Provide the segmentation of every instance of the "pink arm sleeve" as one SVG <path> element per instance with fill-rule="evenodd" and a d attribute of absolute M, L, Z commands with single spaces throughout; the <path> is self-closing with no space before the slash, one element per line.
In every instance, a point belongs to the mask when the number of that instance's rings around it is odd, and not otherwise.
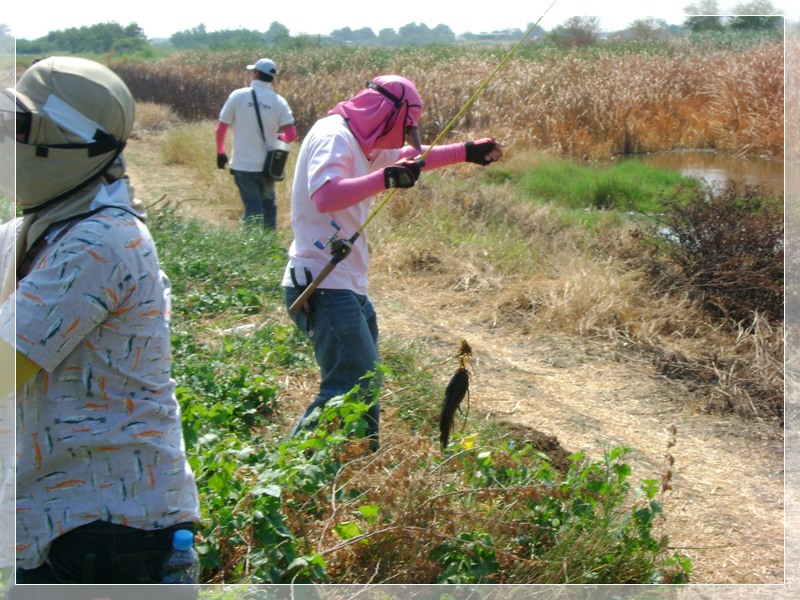
<path fill-rule="evenodd" d="M 368 175 L 360 177 L 347 179 L 342 178 L 328 181 L 312 195 L 312 200 L 318 211 L 324 213 L 340 210 L 354 205 L 384 190 L 385 188 L 383 168 Z"/>
<path fill-rule="evenodd" d="M 349 179 L 336 179 L 327 182 L 312 195 L 312 200 L 318 211 L 325 213 L 343 209 L 354 205 L 384 190 L 385 186 L 383 168 L 366 176 Z M 463 142 L 444 146 L 436 146 L 428 153 L 423 170 L 430 170 L 465 161 L 466 155 L 466 148 Z M 408 146 L 402 149 L 399 158 L 413 158 L 419 154 L 415 148 Z"/>
<path fill-rule="evenodd" d="M 287 126 L 281 130 L 277 138 L 286 143 L 291 143 L 297 139 L 297 132 L 296 128 L 294 124 Z"/>
<path fill-rule="evenodd" d="M 216 130 L 216 136 L 217 154 L 225 154 L 225 137 L 228 129 L 228 125 L 220 121 L 219 120 Z"/>
<path fill-rule="evenodd" d="M 425 158 L 425 162 L 424 171 L 440 168 L 445 166 L 466 161 L 466 147 L 462 142 L 448 145 L 433 147 Z M 419 151 L 409 145 L 401 149 L 400 158 L 413 158 L 419 155 Z M 427 150 L 428 146 L 423 146 L 423 150 Z"/>

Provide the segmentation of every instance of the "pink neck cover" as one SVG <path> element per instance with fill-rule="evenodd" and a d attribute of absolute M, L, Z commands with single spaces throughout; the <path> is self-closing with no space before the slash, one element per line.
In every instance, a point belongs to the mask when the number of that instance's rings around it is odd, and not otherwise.
<path fill-rule="evenodd" d="M 414 84 L 407 79 L 396 75 L 377 76 L 372 82 L 383 87 L 400 100 L 402 106 L 397 106 L 388 98 L 375 89 L 366 88 L 350 99 L 337 104 L 328 114 L 338 114 L 345 118 L 349 127 L 359 143 L 365 156 L 369 157 L 375 148 L 399 148 L 403 146 L 405 125 L 416 126 L 423 108 L 423 102 Z M 403 111 L 407 112 L 405 118 L 399 118 Z"/>

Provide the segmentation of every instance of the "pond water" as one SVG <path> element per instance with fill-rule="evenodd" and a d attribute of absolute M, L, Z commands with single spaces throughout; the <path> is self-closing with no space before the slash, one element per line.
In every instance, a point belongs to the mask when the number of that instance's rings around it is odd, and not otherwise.
<path fill-rule="evenodd" d="M 698 178 L 713 186 L 723 185 L 730 179 L 745 184 L 763 186 L 769 193 L 784 196 L 784 161 L 755 157 L 745 157 L 712 151 L 677 151 L 642 155 L 628 158 L 624 160 L 637 160 L 658 168 L 664 168 L 680 172 L 684 176 Z"/>

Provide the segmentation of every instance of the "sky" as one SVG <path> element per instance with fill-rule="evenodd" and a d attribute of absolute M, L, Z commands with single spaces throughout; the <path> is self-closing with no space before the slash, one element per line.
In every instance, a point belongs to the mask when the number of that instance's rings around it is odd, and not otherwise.
<path fill-rule="evenodd" d="M 164 0 L 130 0 L 126 1 L 82 0 L 73 3 L 60 0 L 40 0 L 31 5 L 19 1 L 6 3 L 0 14 L 0 23 L 9 26 L 11 35 L 29 40 L 45 36 L 49 32 L 113 21 L 124 26 L 136 22 L 148 38 L 167 38 L 174 33 L 191 29 L 203 23 L 207 31 L 242 28 L 265 32 L 274 21 L 284 25 L 292 36 L 303 34 L 324 35 L 345 27 L 355 30 L 368 27 L 376 33 L 385 28 L 397 29 L 410 23 L 424 24 L 431 28 L 446 24 L 455 34 L 480 32 L 515 28 L 524 31 L 547 10 L 539 25 L 548 31 L 572 16 L 598 16 L 603 30 L 614 31 L 626 28 L 632 21 L 649 17 L 663 19 L 669 24 L 681 24 L 686 16 L 683 9 L 697 0 L 660 1 L 638 0 L 554 0 L 497 0 L 490 3 L 471 0 L 430 0 L 426 2 L 382 2 L 362 0 L 335 2 L 328 0 L 288 0 L 273 2 L 241 0 L 233 5 L 215 2 L 189 3 Z M 717 0 L 720 10 L 729 11 L 740 0 Z M 773 5 L 782 10 L 787 0 L 773 0 Z M 242 7 L 251 7 L 251 16 Z M 793 19 L 798 15 L 786 14 Z"/>

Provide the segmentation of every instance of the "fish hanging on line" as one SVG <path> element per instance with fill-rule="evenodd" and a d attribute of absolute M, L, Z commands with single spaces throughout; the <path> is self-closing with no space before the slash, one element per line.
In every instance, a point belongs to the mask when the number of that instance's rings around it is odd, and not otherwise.
<path fill-rule="evenodd" d="M 440 442 L 442 450 L 446 448 L 454 428 L 455 411 L 463 412 L 460 407 L 462 400 L 467 397 L 467 413 L 463 415 L 465 423 L 468 414 L 470 373 L 467 368 L 467 362 L 472 356 L 472 348 L 466 340 L 462 339 L 459 349 L 456 355 L 459 359 L 459 366 L 447 384 L 439 420 Z"/>

